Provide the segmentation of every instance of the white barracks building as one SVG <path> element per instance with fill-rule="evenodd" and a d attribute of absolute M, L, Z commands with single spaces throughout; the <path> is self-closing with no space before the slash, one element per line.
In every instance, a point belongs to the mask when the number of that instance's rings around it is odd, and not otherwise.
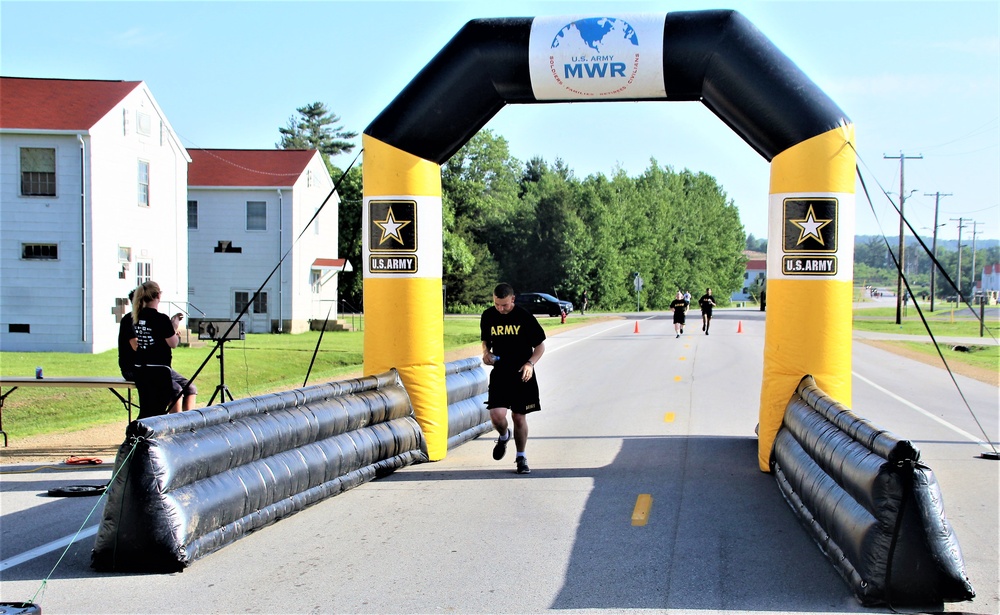
<path fill-rule="evenodd" d="M 188 311 L 188 234 L 185 213 L 189 156 L 144 82 L 12 78 L 0 77 L 0 351 L 52 351 L 94 353 L 116 348 L 119 317 L 125 312 L 128 292 L 147 279 L 157 280 L 163 290 L 161 311 Z"/>

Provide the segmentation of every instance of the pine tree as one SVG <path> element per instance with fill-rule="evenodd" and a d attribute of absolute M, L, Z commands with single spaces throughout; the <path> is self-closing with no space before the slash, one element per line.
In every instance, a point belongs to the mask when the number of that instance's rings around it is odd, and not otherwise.
<path fill-rule="evenodd" d="M 357 133 L 344 130 L 343 126 L 335 125 L 342 119 L 331 111 L 321 102 L 315 102 L 297 109 L 299 117 L 290 117 L 286 127 L 278 128 L 282 139 L 275 146 L 280 149 L 315 149 L 322 153 L 325 160 L 334 155 L 341 153 L 350 153 L 356 145 L 347 140 L 357 137 Z"/>

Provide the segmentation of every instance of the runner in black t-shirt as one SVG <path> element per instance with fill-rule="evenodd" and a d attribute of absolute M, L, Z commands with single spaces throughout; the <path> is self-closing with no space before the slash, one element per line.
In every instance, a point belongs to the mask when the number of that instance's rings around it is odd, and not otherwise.
<path fill-rule="evenodd" d="M 699 300 L 699 304 L 701 308 L 703 324 L 702 329 L 707 336 L 708 334 L 713 312 L 713 308 L 716 304 L 712 292 L 711 288 L 707 288 L 705 293 Z"/>
<path fill-rule="evenodd" d="M 514 290 L 509 284 L 501 283 L 496 286 L 493 295 L 494 306 L 486 310 L 481 316 L 481 336 L 484 364 L 492 366 L 487 404 L 492 423 L 500 435 L 493 450 L 493 459 L 503 459 L 509 439 L 513 435 L 517 451 L 516 460 L 518 474 L 530 473 L 525 454 L 528 431 L 526 414 L 540 410 L 538 386 L 534 366 L 544 353 L 545 333 L 533 315 L 514 303 Z M 507 418 L 508 409 L 511 413 L 513 431 L 509 428 Z"/>
<path fill-rule="evenodd" d="M 677 291 L 675 300 L 672 301 L 669 307 L 673 310 L 673 321 L 677 339 L 683 332 L 683 327 L 685 323 L 685 314 L 689 303 L 684 300 L 682 291 Z"/>

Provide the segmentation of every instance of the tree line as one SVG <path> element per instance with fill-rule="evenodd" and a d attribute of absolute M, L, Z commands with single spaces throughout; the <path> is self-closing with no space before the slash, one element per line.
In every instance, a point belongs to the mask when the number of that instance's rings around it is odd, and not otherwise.
<path fill-rule="evenodd" d="M 678 290 L 699 294 L 708 286 L 722 302 L 742 286 L 745 258 L 742 253 L 746 239 L 737 209 L 713 177 L 687 170 L 678 172 L 651 159 L 648 169 L 635 178 L 619 170 L 609 177 L 599 173 L 580 180 L 560 159 L 551 164 L 538 156 L 523 164 L 510 154 L 507 140 L 489 130 L 482 130 L 442 166 L 443 232 L 443 279 L 448 312 L 474 312 L 489 304 L 493 287 L 500 281 L 510 282 L 518 292 L 545 292 L 579 305 L 585 291 L 594 309 L 627 310 L 637 307 L 634 279 L 637 273 L 644 282 L 637 304 L 648 310 L 665 310 Z M 340 189 L 340 256 L 361 263 L 362 171 L 352 168 Z M 361 306 L 361 273 L 356 271 L 342 279 L 340 293 L 352 305 Z"/>

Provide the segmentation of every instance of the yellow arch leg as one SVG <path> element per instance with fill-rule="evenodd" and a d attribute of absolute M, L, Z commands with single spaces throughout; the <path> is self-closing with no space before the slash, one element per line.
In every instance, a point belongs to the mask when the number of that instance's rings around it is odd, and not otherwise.
<path fill-rule="evenodd" d="M 810 373 L 826 393 L 843 404 L 851 406 L 851 361 L 853 278 L 853 249 L 855 229 L 855 175 L 854 126 L 846 125 L 793 146 L 773 159 L 771 169 L 767 271 L 767 297 L 764 363 L 759 420 L 758 460 L 760 469 L 767 473 L 774 440 L 781 425 L 785 408 L 801 377 Z"/>
<path fill-rule="evenodd" d="M 410 397 L 416 418 L 424 433 L 430 461 L 443 459 L 447 453 L 448 421 L 443 340 L 441 166 L 392 147 L 364 134 L 364 180 L 363 249 L 365 317 L 364 354 L 364 374 L 370 375 L 396 368 Z"/>

